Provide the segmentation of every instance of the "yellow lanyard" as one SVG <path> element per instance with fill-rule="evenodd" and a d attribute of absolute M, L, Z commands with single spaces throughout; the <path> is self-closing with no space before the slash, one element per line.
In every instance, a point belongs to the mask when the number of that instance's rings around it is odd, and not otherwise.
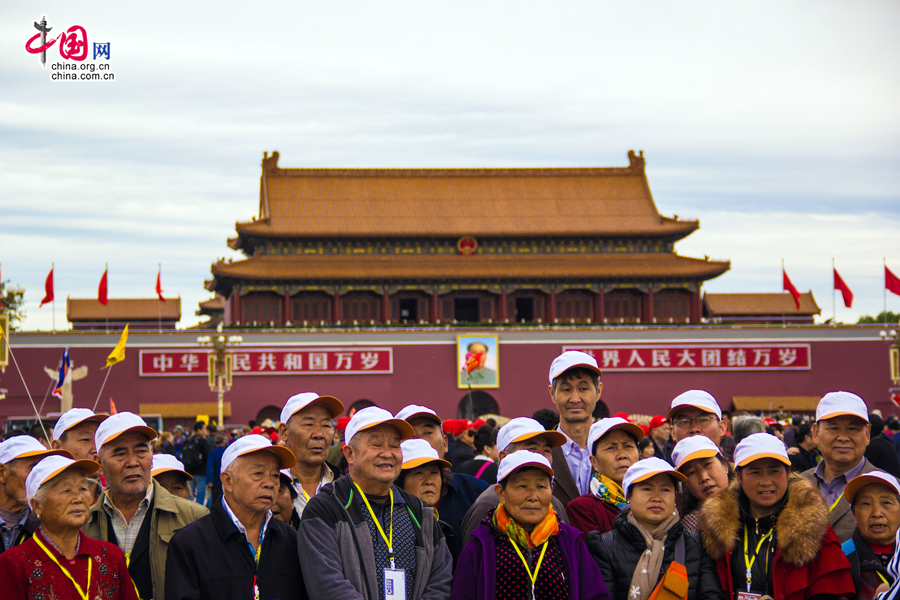
<path fill-rule="evenodd" d="M 35 541 L 72 582 L 81 598 L 84 600 L 89 600 L 90 585 L 92 565 L 92 560 L 90 556 L 88 558 L 88 573 L 86 591 L 83 591 L 82 589 L 67 569 L 61 565 L 57 559 L 46 547 L 41 541 L 38 536 L 34 536 Z"/>
<path fill-rule="evenodd" d="M 301 484 L 300 489 L 304 497 L 306 503 L 308 503 L 310 501 L 310 497 Z"/>
<path fill-rule="evenodd" d="M 391 569 L 395 569 L 395 564 L 392 544 L 393 536 L 393 492 L 391 487 L 390 494 L 390 505 L 391 503 L 390 513 L 389 536 L 386 536 L 381 525 L 379 520 L 372 509 L 365 494 L 355 481 L 354 483 L 355 487 L 357 488 L 382 538 L 385 542 L 388 548 L 391 565 Z"/>
<path fill-rule="evenodd" d="M 843 495 L 843 491 L 831 506 L 828 511 L 829 514 L 833 511 L 842 498 L 844 494 Z"/>
<path fill-rule="evenodd" d="M 750 592 L 752 580 L 751 570 L 763 543 L 771 536 L 774 530 L 774 527 L 760 539 L 752 559 L 748 556 L 748 531 L 745 524 L 744 539 L 744 553 L 746 570 L 747 586 L 747 591 Z"/>
<path fill-rule="evenodd" d="M 882 574 L 881 572 L 877 571 L 876 572 L 881 580 L 882 580 L 884 584 L 891 585 L 887 580 Z"/>
<path fill-rule="evenodd" d="M 535 597 L 535 588 L 537 576 L 547 549 L 549 540 L 545 541 L 533 574 L 529 568 L 528 564 L 518 547 L 518 545 L 514 540 L 510 539 L 511 544 L 522 561 L 531 582 L 532 598 L 533 600 Z"/>

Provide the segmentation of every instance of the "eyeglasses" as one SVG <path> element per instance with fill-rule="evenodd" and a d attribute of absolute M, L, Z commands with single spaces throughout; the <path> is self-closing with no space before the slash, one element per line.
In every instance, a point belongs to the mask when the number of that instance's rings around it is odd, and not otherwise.
<path fill-rule="evenodd" d="M 692 422 L 696 423 L 698 426 L 703 427 L 719 420 L 713 415 L 703 415 L 696 418 L 681 417 L 673 420 L 672 422 L 678 427 L 683 428 L 689 428 Z"/>

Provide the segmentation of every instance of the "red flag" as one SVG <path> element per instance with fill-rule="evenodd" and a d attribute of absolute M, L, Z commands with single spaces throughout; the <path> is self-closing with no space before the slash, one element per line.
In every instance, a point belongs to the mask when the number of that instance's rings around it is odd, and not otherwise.
<path fill-rule="evenodd" d="M 792 283 L 783 268 L 783 291 L 789 292 L 793 298 L 797 310 L 801 309 L 800 308 L 800 300 L 801 294 Z"/>
<path fill-rule="evenodd" d="M 117 410 L 113 400 L 110 396 L 110 415 L 114 415 L 117 414 Z"/>
<path fill-rule="evenodd" d="M 52 267 L 45 281 L 45 295 L 44 299 L 40 302 L 39 308 L 43 306 L 44 304 L 52 302 L 54 299 L 54 271 Z"/>
<path fill-rule="evenodd" d="M 159 301 L 165 302 L 165 298 L 162 296 L 163 291 L 161 287 L 161 267 L 160 267 L 157 278 L 156 285 L 156 292 L 158 296 Z"/>
<path fill-rule="evenodd" d="M 833 289 L 841 291 L 843 300 L 846 308 L 852 308 L 853 294 L 848 285 L 843 280 L 837 271 L 833 268 L 834 274 L 833 273 L 834 278 Z"/>
<path fill-rule="evenodd" d="M 900 295 L 900 279 L 889 270 L 885 264 L 885 288 L 889 291 L 895 294 Z"/>
<path fill-rule="evenodd" d="M 104 271 L 104 272 L 100 281 L 98 292 L 98 301 L 103 305 L 108 305 L 107 275 L 108 269 Z"/>

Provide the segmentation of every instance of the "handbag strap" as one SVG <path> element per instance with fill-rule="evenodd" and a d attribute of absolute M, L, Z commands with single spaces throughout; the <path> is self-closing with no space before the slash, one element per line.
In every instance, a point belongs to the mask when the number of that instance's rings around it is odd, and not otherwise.
<path fill-rule="evenodd" d="M 480 478 L 480 477 L 487 468 L 489 466 L 494 463 L 491 461 L 484 461 L 484 463 L 481 467 L 477 472 L 475 476 L 476 479 Z"/>
<path fill-rule="evenodd" d="M 682 565 L 685 565 L 685 547 L 684 534 L 681 534 L 676 542 L 675 549 L 674 561 Z"/>

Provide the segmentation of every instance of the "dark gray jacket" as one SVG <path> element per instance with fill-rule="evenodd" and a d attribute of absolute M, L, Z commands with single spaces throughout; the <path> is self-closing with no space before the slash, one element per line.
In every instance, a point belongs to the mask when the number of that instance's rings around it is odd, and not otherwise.
<path fill-rule="evenodd" d="M 356 493 L 349 476 L 343 476 L 322 489 L 307 505 L 301 518 L 298 534 L 298 553 L 307 590 L 311 597 L 316 598 L 326 592 L 328 600 L 377 600 L 380 596 L 377 584 L 374 549 L 365 516 L 355 499 Z M 410 597 L 425 600 L 442 600 L 449 597 L 452 578 L 452 559 L 432 509 L 427 507 L 416 497 L 394 486 L 393 493 L 402 495 L 412 514 L 416 530 L 416 572 L 414 582 L 407 581 L 407 590 L 411 592 Z"/>

